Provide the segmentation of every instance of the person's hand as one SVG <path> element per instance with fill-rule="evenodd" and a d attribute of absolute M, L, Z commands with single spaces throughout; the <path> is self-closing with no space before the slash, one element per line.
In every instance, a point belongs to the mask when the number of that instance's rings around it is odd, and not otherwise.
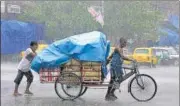
<path fill-rule="evenodd" d="M 108 65 L 110 61 L 110 59 L 107 59 L 106 65 Z"/>
<path fill-rule="evenodd" d="M 106 67 L 108 64 L 110 63 L 106 63 Z"/>
<path fill-rule="evenodd" d="M 107 66 L 109 63 L 109 61 L 107 61 L 106 64 Z"/>

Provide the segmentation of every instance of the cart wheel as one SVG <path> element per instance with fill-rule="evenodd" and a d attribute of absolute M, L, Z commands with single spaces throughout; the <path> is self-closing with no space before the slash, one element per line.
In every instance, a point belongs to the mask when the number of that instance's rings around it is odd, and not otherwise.
<path fill-rule="evenodd" d="M 82 91 L 82 82 L 80 78 L 80 77 L 73 73 L 69 73 L 71 72 L 67 73 L 63 73 L 56 79 L 55 84 L 55 91 L 56 93 L 61 99 L 66 100 L 73 100 L 77 98 L 78 98 Z"/>
<path fill-rule="evenodd" d="M 80 95 L 81 96 L 85 94 L 83 93 L 86 93 L 88 87 L 83 87 L 82 91 Z"/>
<path fill-rule="evenodd" d="M 64 89 L 68 89 L 73 88 L 71 86 L 67 86 L 62 88 L 65 94 L 71 97 L 73 97 L 73 95 L 72 95 L 65 91 L 67 90 Z M 83 87 L 82 90 L 82 91 L 79 96 L 81 96 L 87 91 L 87 87 Z"/>
<path fill-rule="evenodd" d="M 145 102 L 151 100 L 155 95 L 157 91 L 157 85 L 155 81 L 151 76 L 144 74 L 140 74 L 136 76 L 131 80 L 130 85 L 130 93 L 134 99 L 138 100 L 136 101 Z"/>

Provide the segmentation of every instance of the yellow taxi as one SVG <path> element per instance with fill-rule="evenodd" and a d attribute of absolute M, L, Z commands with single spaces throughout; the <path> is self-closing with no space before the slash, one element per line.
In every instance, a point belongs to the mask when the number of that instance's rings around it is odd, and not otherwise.
<path fill-rule="evenodd" d="M 129 54 L 128 49 L 123 49 L 123 51 L 124 55 L 130 58 L 133 58 L 133 56 Z M 131 61 L 128 61 L 124 60 L 124 64 L 128 64 L 127 65 L 131 64 Z"/>
<path fill-rule="evenodd" d="M 155 50 L 152 48 L 137 48 L 134 50 L 133 57 L 138 63 L 145 63 L 149 64 L 150 67 L 152 67 L 156 65 L 158 61 L 158 60 L 155 54 Z"/>
<path fill-rule="evenodd" d="M 36 51 L 38 54 L 40 52 L 47 47 L 49 46 L 46 44 L 38 44 L 38 49 Z M 24 56 L 24 52 L 23 50 L 20 54 L 21 58 Z"/>

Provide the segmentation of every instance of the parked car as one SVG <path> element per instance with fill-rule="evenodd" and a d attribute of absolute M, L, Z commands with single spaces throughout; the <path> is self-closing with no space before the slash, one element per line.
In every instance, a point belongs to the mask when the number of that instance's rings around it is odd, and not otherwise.
<path fill-rule="evenodd" d="M 169 47 L 151 47 L 156 50 L 156 54 L 158 57 L 162 57 L 158 60 L 161 60 L 162 63 L 160 63 L 161 65 L 165 64 L 166 65 L 173 65 L 178 66 L 179 64 L 179 55 L 176 50 L 173 49 L 175 48 Z M 166 61 L 168 62 L 163 62 Z"/>
<path fill-rule="evenodd" d="M 153 48 L 136 48 L 133 53 L 133 57 L 137 62 L 141 64 L 146 64 L 150 66 L 148 67 L 155 67 L 157 65 L 158 61 L 158 59 L 156 55 L 155 56 L 155 52 Z"/>
<path fill-rule="evenodd" d="M 168 65 L 169 57 L 170 59 L 169 52 L 167 50 L 161 47 L 152 47 L 153 51 L 154 49 L 154 54 L 155 54 L 158 60 L 158 64 L 161 65 Z"/>
<path fill-rule="evenodd" d="M 162 55 L 160 61 L 160 65 L 170 65 L 170 56 L 168 50 L 164 49 L 160 49 L 162 50 Z"/>
<path fill-rule="evenodd" d="M 170 57 L 170 62 L 172 65 L 179 66 L 179 53 L 176 53 L 178 52 L 173 49 L 175 48 L 169 47 L 171 48 L 166 48 L 164 49 L 168 50 Z"/>

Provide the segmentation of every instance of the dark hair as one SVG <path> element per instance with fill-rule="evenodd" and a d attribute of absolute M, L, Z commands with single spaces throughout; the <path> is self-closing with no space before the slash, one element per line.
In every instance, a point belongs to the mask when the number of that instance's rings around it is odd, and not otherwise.
<path fill-rule="evenodd" d="M 31 41 L 30 46 L 38 45 L 39 44 L 35 41 Z"/>
<path fill-rule="evenodd" d="M 124 42 L 128 42 L 126 41 L 128 40 L 123 37 L 121 37 L 119 41 L 120 43 Z"/>

